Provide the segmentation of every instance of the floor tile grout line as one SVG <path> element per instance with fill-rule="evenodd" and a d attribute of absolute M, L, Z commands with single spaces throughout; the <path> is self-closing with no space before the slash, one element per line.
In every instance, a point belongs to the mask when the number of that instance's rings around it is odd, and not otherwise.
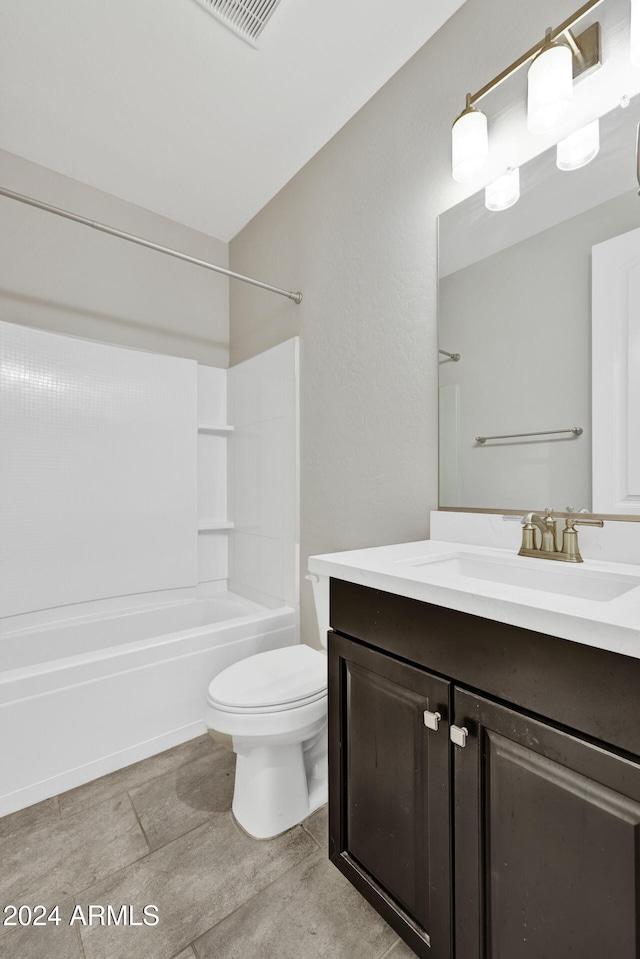
<path fill-rule="evenodd" d="M 204 821 L 190 828 L 162 844 L 156 847 L 151 849 L 151 854 L 160 851 L 178 840 L 183 838 L 196 830 L 205 826 L 213 820 L 217 813 L 211 813 Z"/>
<path fill-rule="evenodd" d="M 131 861 L 98 879 L 94 879 L 91 884 L 71 893 L 72 897 L 76 900 L 83 898 L 83 894 L 96 885 L 101 885 L 109 881 L 122 872 L 141 862 L 153 853 L 146 852 L 145 854 Z M 77 906 L 80 903 L 76 902 Z"/>
<path fill-rule="evenodd" d="M 311 850 L 308 854 L 296 863 L 291 866 L 269 883 L 255 892 L 248 898 L 238 905 L 228 913 L 223 916 L 212 925 L 202 932 L 197 938 L 190 943 L 196 955 L 196 959 L 199 959 L 199 952 L 196 947 L 196 942 L 214 929 L 221 923 L 225 921 L 254 900 L 258 896 L 262 894 L 276 883 L 281 880 L 292 871 L 304 863 L 313 856 L 318 854 L 319 850 Z"/>
<path fill-rule="evenodd" d="M 198 939 L 205 935 L 239 910 L 249 903 L 256 897 L 276 883 L 294 869 L 312 857 L 319 854 L 321 851 L 319 848 L 310 850 L 307 855 L 291 866 L 265 886 L 260 889 L 221 918 L 205 930 L 197 937 Z M 115 871 L 97 881 L 98 883 L 102 884 L 106 882 L 114 876 L 140 862 L 159 850 L 153 850 Z M 195 945 L 196 939 L 181 946 L 175 955 L 174 959 L 182 952 L 188 948 L 191 947 L 196 959 L 199 959 L 199 953 Z M 78 899 L 82 897 L 82 893 L 86 890 L 82 890 L 77 893 L 70 893 L 70 897 L 78 905 Z M 182 834 L 183 836 L 201 827 L 194 827 L 194 829 Z M 303 829 L 302 831 L 312 839 L 314 838 Z M 159 847 L 159 849 L 164 848 L 171 843 L 167 843 L 164 847 Z M 87 890 L 92 887 L 86 887 Z M 175 839 L 181 838 L 180 836 Z"/>
<path fill-rule="evenodd" d="M 0 828 L 4 822 L 12 817 L 16 817 L 41 803 L 49 802 L 55 799 L 55 805 L 57 809 L 57 818 L 55 817 L 51 820 L 36 820 L 35 822 L 23 824 L 14 827 L 13 831 L 7 834 L 0 833 L 0 843 L 9 842 L 19 836 L 22 832 L 26 832 L 31 835 L 41 829 L 45 829 L 62 822 L 64 818 L 61 813 L 60 808 L 59 795 L 54 795 L 46 799 L 6 814 L 0 817 Z"/>
<path fill-rule="evenodd" d="M 151 856 L 156 850 L 150 849 L 142 855 L 119 867 L 111 872 L 106 874 L 98 879 L 94 879 L 90 885 L 86 886 L 79 890 L 69 893 L 78 905 L 77 899 L 82 898 L 84 893 L 94 886 L 106 883 L 114 877 Z M 148 840 L 143 830 L 143 837 L 148 846 Z"/>
<path fill-rule="evenodd" d="M 199 957 L 197 956 L 193 947 L 193 943 L 188 943 L 188 944 L 179 949 L 176 953 L 171 956 L 170 959 L 178 959 L 187 949 L 191 949 L 192 955 L 199 959 Z"/>
<path fill-rule="evenodd" d="M 103 884 L 125 870 L 130 868 L 156 853 L 200 828 L 209 824 L 215 815 L 214 813 L 210 818 L 186 831 L 176 836 L 168 842 L 155 848 L 150 849 L 149 851 L 100 878 L 94 881 L 90 886 L 86 886 L 78 892 L 71 892 L 70 895 L 74 897 L 80 896 L 94 885 Z M 145 833 L 145 840 L 148 842 Z"/>
<path fill-rule="evenodd" d="M 150 841 L 147 835 L 142 823 L 136 807 L 132 797 L 131 796 L 129 791 L 127 789 L 126 794 L 128 798 L 135 816 L 135 817 L 148 848 L 148 854 L 151 854 L 153 852 Z"/>
<path fill-rule="evenodd" d="M 396 947 L 402 941 L 399 936 L 396 940 L 378 959 L 386 959 Z"/>
<path fill-rule="evenodd" d="M 76 936 L 79 943 L 80 949 L 80 955 L 81 959 L 86 959 L 86 955 L 82 938 L 80 931 L 80 927 L 78 924 L 75 928 Z M 75 897 L 73 897 L 73 898 L 75 902 Z"/>
<path fill-rule="evenodd" d="M 310 837 L 317 844 L 319 849 L 326 852 L 327 842 L 323 846 L 314 834 L 309 831 L 304 822 L 300 824 L 304 830 Z"/>

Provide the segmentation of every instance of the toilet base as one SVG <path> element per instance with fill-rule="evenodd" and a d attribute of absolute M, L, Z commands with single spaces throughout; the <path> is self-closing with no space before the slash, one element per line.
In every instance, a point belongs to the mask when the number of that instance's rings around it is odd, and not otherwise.
<path fill-rule="evenodd" d="M 248 745 L 246 749 L 234 739 L 234 749 L 237 754 L 236 775 L 232 809 L 234 816 L 241 828 L 253 838 L 260 839 L 273 838 L 298 824 L 327 802 L 328 787 L 326 749 L 326 722 L 323 727 L 312 739 L 305 742 L 275 745 Z"/>

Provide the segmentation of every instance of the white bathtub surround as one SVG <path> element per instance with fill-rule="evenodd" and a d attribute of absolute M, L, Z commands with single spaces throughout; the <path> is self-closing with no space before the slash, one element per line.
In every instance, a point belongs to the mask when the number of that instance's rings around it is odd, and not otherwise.
<path fill-rule="evenodd" d="M 0 619 L 81 604 L 200 586 L 208 592 L 222 584 L 266 606 L 298 605 L 298 342 L 296 337 L 229 370 L 199 366 L 194 361 L 122 348 L 0 322 L 0 440 L 4 462 L 0 475 L 0 521 L 3 534 L 0 544 Z"/>
<path fill-rule="evenodd" d="M 3 456 L 0 471 L 0 722 L 0 816 L 117 769 L 202 733 L 207 685 L 224 668 L 253 654 L 298 643 L 297 544 L 297 341 L 290 341 L 249 362 L 234 384 L 232 398 L 241 420 L 238 468 L 234 468 L 233 430 L 227 414 L 228 370 L 198 367 L 196 361 L 145 353 L 0 322 L 0 442 Z M 234 534 L 228 483 L 237 474 L 240 483 L 241 549 L 229 548 Z"/>
<path fill-rule="evenodd" d="M 0 756 L 1 780 L 0 815 L 4 815 L 156 753 L 204 732 L 202 718 L 207 688 L 212 677 L 237 660 L 261 652 L 298 643 L 295 611 L 291 607 L 269 610 L 223 591 L 214 599 L 175 603 L 154 608 L 126 610 L 7 633 L 1 639 L 3 670 L 0 676 Z"/>
<path fill-rule="evenodd" d="M 229 579 L 231 589 L 268 606 L 284 603 L 297 606 L 299 594 L 298 411 L 298 340 L 297 336 L 231 368 L 228 377 L 229 417 L 235 429 L 230 440 L 229 509 L 235 528 L 230 538 Z"/>
<path fill-rule="evenodd" d="M 299 523 L 298 484 L 298 338 L 293 338 L 226 371 L 198 366 L 198 583 L 209 584 L 227 579 L 231 590 L 272 609 L 284 603 L 298 607 Z"/>
<path fill-rule="evenodd" d="M 196 519 L 196 438 L 193 426 L 196 416 L 196 361 L 124 349 L 0 322 L 0 447 L 3 453 L 0 474 L 0 617 L 81 602 L 194 585 L 197 579 L 193 532 Z"/>

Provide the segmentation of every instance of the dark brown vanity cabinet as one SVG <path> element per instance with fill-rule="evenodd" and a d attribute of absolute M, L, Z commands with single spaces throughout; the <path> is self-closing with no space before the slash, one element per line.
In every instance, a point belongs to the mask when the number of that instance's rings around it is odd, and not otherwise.
<path fill-rule="evenodd" d="M 330 783 L 331 859 L 419 955 L 443 959 L 450 956 L 450 755 L 447 725 L 449 712 L 450 682 L 333 633 L 330 652 L 330 739 L 332 746 Z M 424 720 L 425 711 L 435 717 L 432 722 L 440 727 L 428 735 Z"/>
<path fill-rule="evenodd" d="M 332 627 L 329 639 L 330 858 L 420 956 L 436 959 L 640 959 L 640 662 L 544 635 L 332 580 Z M 568 726 L 581 715 L 583 730 Z"/>
<path fill-rule="evenodd" d="M 554 959 L 562 957 L 636 959 L 640 956 L 638 858 L 640 851 L 640 766 L 605 749 L 463 689 L 454 688 L 455 718 L 470 730 L 465 748 L 453 747 L 455 882 L 455 938 L 457 959 L 507 959 Z"/>

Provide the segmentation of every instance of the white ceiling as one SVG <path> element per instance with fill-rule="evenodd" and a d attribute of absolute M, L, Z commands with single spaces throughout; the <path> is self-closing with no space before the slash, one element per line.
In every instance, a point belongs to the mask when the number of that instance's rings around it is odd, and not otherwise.
<path fill-rule="evenodd" d="M 27 0 L 4 4 L 0 19 L 0 148 L 226 241 L 231 239 L 464 2 L 457 0 L 284 0 L 255 50 L 212 17 L 196 0 Z"/>

